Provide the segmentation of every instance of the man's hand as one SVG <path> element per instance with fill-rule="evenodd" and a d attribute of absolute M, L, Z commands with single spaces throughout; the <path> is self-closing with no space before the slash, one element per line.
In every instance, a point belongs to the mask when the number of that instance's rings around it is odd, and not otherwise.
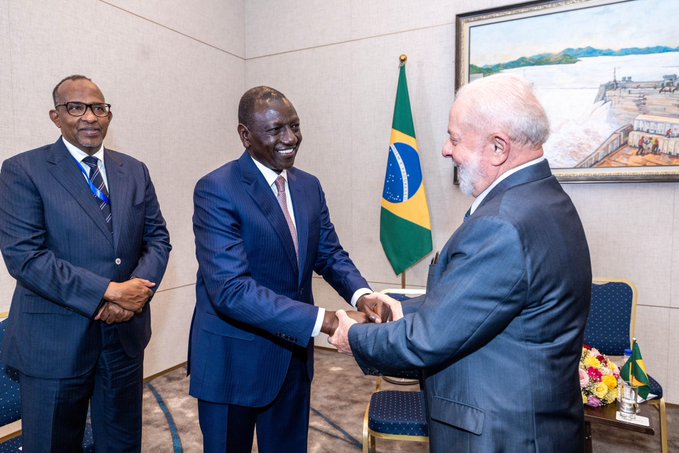
<path fill-rule="evenodd" d="M 332 336 L 328 338 L 328 342 L 336 347 L 340 353 L 348 354 L 352 354 L 348 336 L 349 330 L 352 325 L 357 323 L 343 310 L 339 310 L 335 313 L 338 320 L 338 325 Z"/>
<path fill-rule="evenodd" d="M 366 314 L 361 312 L 355 311 L 344 312 L 344 310 L 340 310 L 337 312 L 326 310 L 324 315 L 324 319 L 322 324 L 321 331 L 322 332 L 328 335 L 333 335 L 337 328 L 339 324 L 339 320 L 336 314 L 341 311 L 348 317 L 354 321 L 354 323 L 365 323 L 370 322 Z"/>
<path fill-rule="evenodd" d="M 400 302 L 390 297 L 383 293 L 375 292 L 362 296 L 357 303 L 357 308 L 361 311 L 366 313 L 371 321 L 378 323 L 382 322 L 395 321 L 403 317 L 403 310 Z"/>
<path fill-rule="evenodd" d="M 134 278 L 121 283 L 114 282 L 110 282 L 104 295 L 104 300 L 108 302 L 112 302 L 124 309 L 137 313 L 141 312 L 144 306 L 153 294 L 151 288 L 155 287 L 155 283 L 139 278 Z"/>
<path fill-rule="evenodd" d="M 94 319 L 111 324 L 125 322 L 129 320 L 134 316 L 134 312 L 125 309 L 111 302 L 105 302 L 101 309 L 99 311 Z"/>
<path fill-rule="evenodd" d="M 389 306 L 384 304 L 384 302 L 377 297 L 378 293 L 373 292 L 372 294 L 367 294 L 360 297 L 357 302 L 356 306 L 358 310 L 365 313 L 370 321 L 374 323 L 379 323 L 391 321 L 391 312 Z"/>

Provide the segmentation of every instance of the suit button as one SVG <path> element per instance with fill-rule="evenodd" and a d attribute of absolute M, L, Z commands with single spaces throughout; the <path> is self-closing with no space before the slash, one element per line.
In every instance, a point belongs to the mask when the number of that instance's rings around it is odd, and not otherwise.
<path fill-rule="evenodd" d="M 115 260 L 115 264 L 118 265 L 119 265 L 123 262 L 122 261 L 120 258 L 116 258 Z"/>

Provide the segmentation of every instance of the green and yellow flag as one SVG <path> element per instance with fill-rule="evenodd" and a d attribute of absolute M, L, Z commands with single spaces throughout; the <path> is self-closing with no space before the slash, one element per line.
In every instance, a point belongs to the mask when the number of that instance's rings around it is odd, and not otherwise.
<path fill-rule="evenodd" d="M 411 111 L 406 77 L 405 62 L 401 63 L 393 120 L 387 167 L 383 193 L 380 224 L 380 238 L 384 251 L 395 273 L 400 274 L 419 261 L 432 250 L 432 242 L 431 223 Z"/>
<path fill-rule="evenodd" d="M 643 399 L 647 398 L 650 391 L 649 384 L 649 380 L 645 364 L 640 352 L 640 349 L 635 339 L 633 345 L 632 354 L 630 358 L 623 366 L 620 372 L 622 379 L 632 385 L 638 387 L 638 393 Z"/>

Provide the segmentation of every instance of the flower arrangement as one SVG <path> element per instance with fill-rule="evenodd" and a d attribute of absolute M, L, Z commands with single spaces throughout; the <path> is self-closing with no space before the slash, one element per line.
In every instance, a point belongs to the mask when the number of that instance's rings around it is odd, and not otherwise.
<path fill-rule="evenodd" d="M 616 400 L 618 396 L 618 380 L 620 376 L 620 372 L 616 364 L 603 355 L 595 348 L 584 345 L 580 361 L 579 374 L 583 403 L 588 406 L 597 407 L 609 404 Z"/>

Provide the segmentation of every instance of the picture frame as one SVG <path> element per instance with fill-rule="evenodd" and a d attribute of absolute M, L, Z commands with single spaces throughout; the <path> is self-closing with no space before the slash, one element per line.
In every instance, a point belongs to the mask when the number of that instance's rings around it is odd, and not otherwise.
<path fill-rule="evenodd" d="M 530 80 L 550 119 L 551 136 L 544 146 L 545 154 L 556 177 L 562 182 L 654 182 L 679 181 L 679 40 L 673 20 L 677 12 L 670 2 L 658 0 L 541 0 L 456 15 L 455 89 L 477 78 L 499 72 L 515 72 Z"/>

